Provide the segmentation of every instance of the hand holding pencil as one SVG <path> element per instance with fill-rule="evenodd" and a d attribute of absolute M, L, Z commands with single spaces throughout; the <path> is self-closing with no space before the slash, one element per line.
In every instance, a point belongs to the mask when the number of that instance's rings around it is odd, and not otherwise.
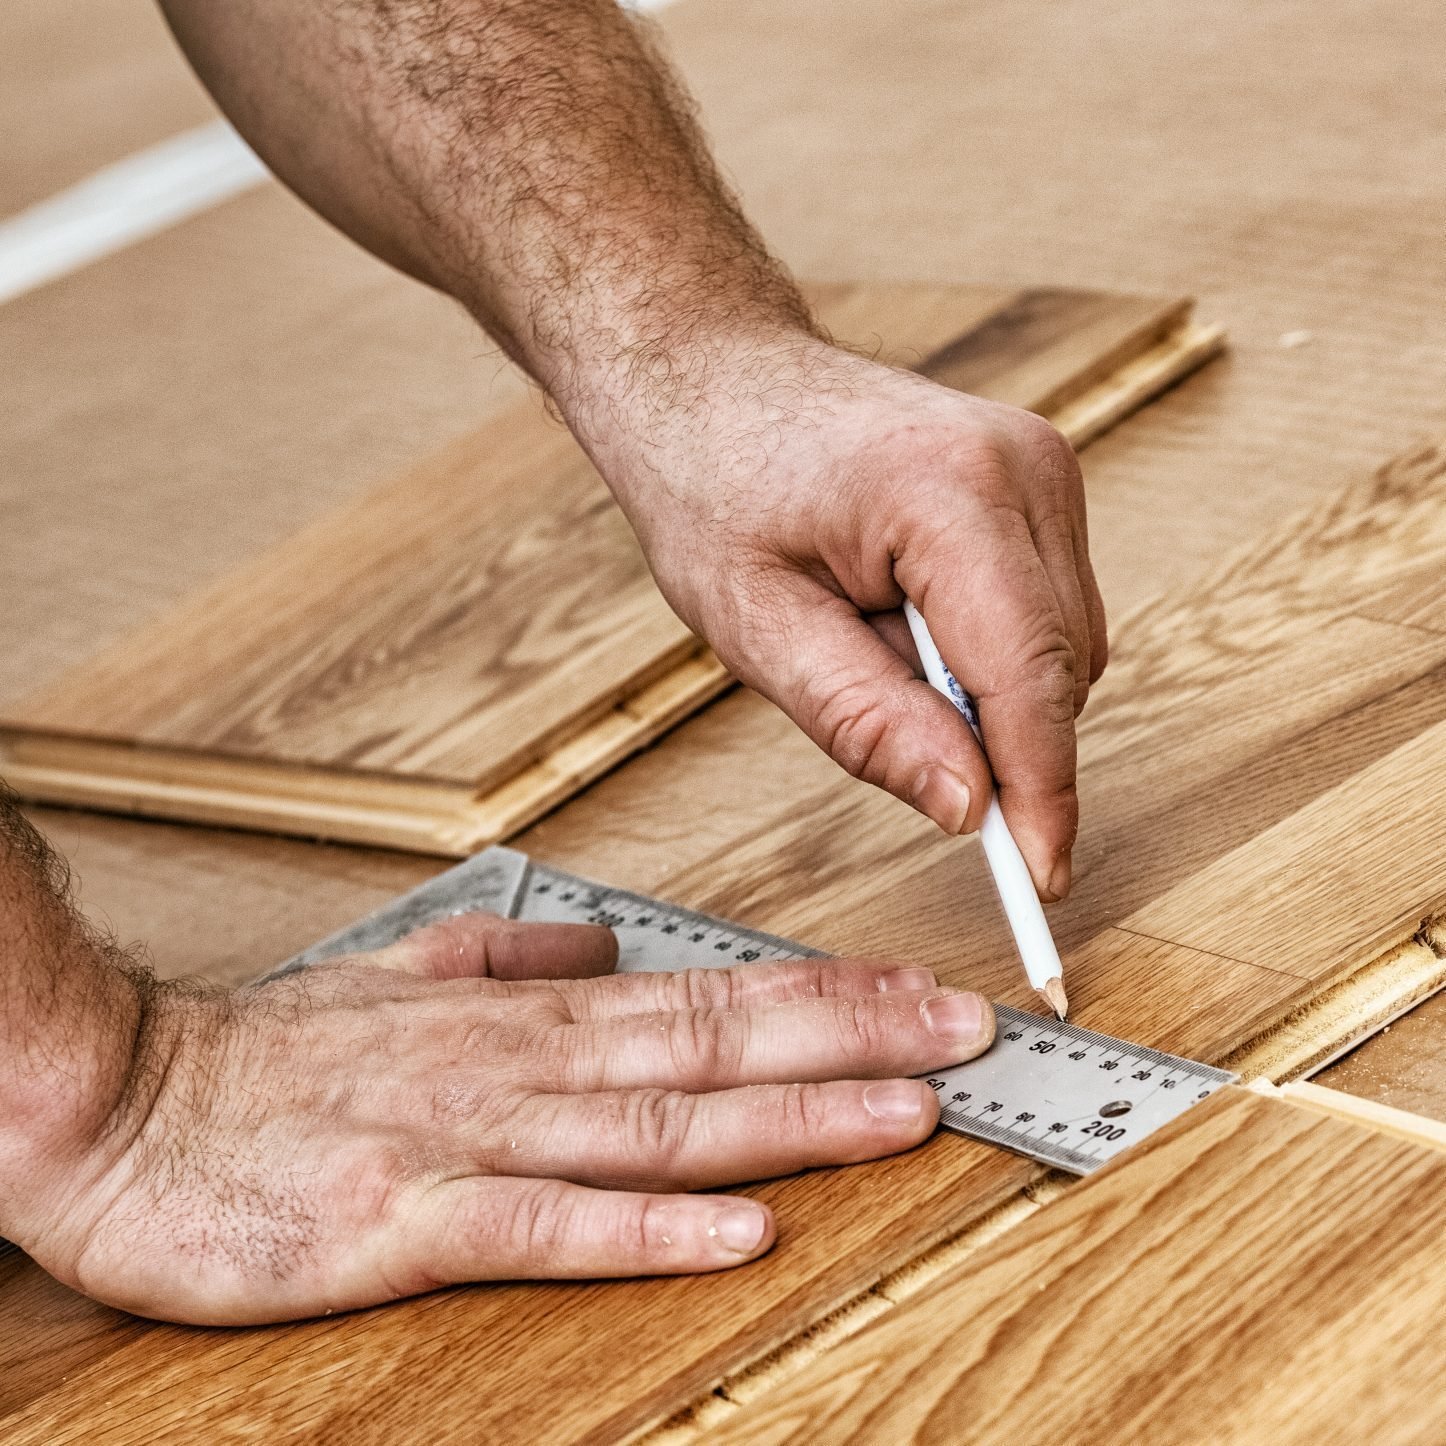
<path fill-rule="evenodd" d="M 1062 1021 L 1067 1016 L 1068 1002 L 1062 978 L 1062 965 L 1031 875 L 1003 816 L 996 793 L 991 796 L 979 836 L 1029 981 Z M 946 665 L 921 614 L 911 601 L 906 601 L 903 609 L 929 684 L 953 703 L 984 747 L 975 704 Z"/>

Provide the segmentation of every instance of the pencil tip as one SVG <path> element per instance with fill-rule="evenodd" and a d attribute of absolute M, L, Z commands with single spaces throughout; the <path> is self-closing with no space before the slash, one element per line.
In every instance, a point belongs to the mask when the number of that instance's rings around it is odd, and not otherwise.
<path fill-rule="evenodd" d="M 1062 979 L 1057 977 L 1046 981 L 1045 985 L 1038 991 L 1054 1011 L 1058 1020 L 1064 1021 L 1068 1011 L 1068 1002 Z"/>

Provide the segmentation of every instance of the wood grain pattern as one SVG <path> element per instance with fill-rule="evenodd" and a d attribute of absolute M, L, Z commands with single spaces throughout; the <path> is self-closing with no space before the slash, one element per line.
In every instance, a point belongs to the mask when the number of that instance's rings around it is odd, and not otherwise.
<path fill-rule="evenodd" d="M 54 683 L 3 719 L 4 756 L 12 783 L 30 796 L 464 854 L 519 828 L 716 693 L 727 679 L 660 599 L 626 523 L 580 448 L 533 402 L 500 416 L 426 464 L 306 529 L 200 596 Z M 1068 292 L 846 285 L 818 289 L 820 315 L 840 337 L 893 337 L 876 345 L 887 357 L 964 388 L 1035 409 L 1073 408 L 1081 430 L 1094 431 L 1218 347 L 1219 334 L 1197 327 L 1177 345 L 1190 304 Z M 449 785 L 459 792 L 436 796 L 430 829 L 417 803 L 397 814 L 400 782 Z M 1126 384 L 1111 382 L 1115 368 L 1137 364 Z"/>
<path fill-rule="evenodd" d="M 386 268 L 327 227 L 277 184 L 255 190 L 0 308 L 0 473 L 7 478 L 0 564 L 17 622 L 0 657 L 0 712 L 332 511 L 443 448 L 520 394 L 521 385 L 455 304 Z"/>
<path fill-rule="evenodd" d="M 1363 616 L 1439 633 L 1446 632 L 1446 580 L 1442 577 L 1437 559 L 1428 552 L 1417 567 L 1408 575 L 1392 580 L 1367 597 L 1358 610 Z"/>
<path fill-rule="evenodd" d="M 1329 1443 L 1427 1441 L 1439 1432 L 1446 1276 L 1439 1268 L 1441 1210 L 1446 1206 L 1446 1153 L 1232 1089 L 1222 1093 L 1003 1237 L 949 1276 L 848 1341 L 708 1437 L 718 1443 L 945 1442 Z"/>
<path fill-rule="evenodd" d="M 1446 902 L 1446 828 L 1442 801 L 1446 791 L 1446 725 L 1443 721 L 1320 795 L 1307 805 L 1220 858 L 1124 921 L 1123 928 L 1324 981 L 1408 934 Z M 1344 938 L 1357 939 L 1358 956 L 1343 958 L 1339 949 Z"/>
<path fill-rule="evenodd" d="M 815 1172 L 758 1187 L 782 1220 L 781 1243 L 765 1261 L 729 1277 L 593 1285 L 507 1286 L 448 1292 L 361 1316 L 245 1333 L 152 1327 L 141 1337 L 126 1329 L 123 1315 L 72 1301 L 63 1287 L 26 1275 L 27 1289 L 51 1311 L 68 1311 L 89 1340 L 89 1365 L 62 1390 L 18 1401 L 0 1384 L 0 1425 L 13 1441 L 67 1440 L 82 1431 L 93 1400 L 110 1400 L 119 1442 L 153 1439 L 176 1422 L 175 1401 L 184 1399 L 186 1430 L 227 1441 L 258 1432 L 348 1433 L 365 1420 L 374 1440 L 409 1432 L 445 1440 L 614 1439 L 699 1393 L 739 1361 L 760 1353 L 946 1234 L 962 1228 L 1043 1172 L 1027 1162 L 955 1137 L 939 1137 L 909 1156 L 844 1171 Z M 1115 980 L 1084 1004 L 1080 1018 L 1101 1028 L 1129 1019 L 1144 1036 L 1193 1053 L 1210 1053 L 1220 1027 L 1232 1034 L 1242 1016 L 1270 1017 L 1299 989 L 1298 980 L 1164 948 L 1152 953 L 1119 934 L 1096 942 L 1097 977 Z M 1198 1008 L 1181 1020 L 1168 990 L 1151 983 L 1184 971 L 1202 979 Z M 241 1388 L 274 1372 L 289 1382 L 282 1393 Z M 497 1371 L 496 1361 L 526 1359 L 527 1372 Z M 609 1333 L 620 1318 L 628 1321 L 626 1350 Z M 204 1400 L 188 1384 L 203 1377 L 209 1384 Z M 871 1201 L 867 1211 L 847 1208 L 851 1198 Z M 583 1346 L 613 1339 L 607 1350 Z M 425 1380 L 425 1392 L 402 1388 Z"/>
<path fill-rule="evenodd" d="M 1230 322 L 1233 354 L 1104 440 L 1088 456 L 1092 552 L 1116 620 L 1167 586 L 1185 668 L 1162 640 L 1155 657 L 1170 669 L 1149 712 L 1157 728 L 1175 715 L 1168 697 L 1199 666 L 1219 683 L 1256 656 L 1190 630 L 1213 596 L 1194 576 L 1423 433 L 1446 428 L 1446 357 L 1430 330 L 1446 283 L 1446 168 L 1436 164 L 1444 10 L 1438 3 L 1218 5 L 1200 27 L 1150 0 L 1114 5 L 991 0 L 976 6 L 739 1 L 670 8 L 663 20 L 753 212 L 796 267 L 815 274 L 1058 277 L 1093 287 L 1203 292 L 1208 313 Z M 55 1439 L 100 1439 L 161 1418 L 181 1436 L 199 1408 L 210 1438 L 279 1436 L 318 1375 L 342 1392 L 313 1434 L 325 1440 L 463 1434 L 499 1382 L 526 1408 L 517 1421 L 534 1435 L 611 1437 L 682 1404 L 668 1360 L 632 1372 L 626 1344 L 636 1322 L 676 1304 L 666 1285 L 621 1296 L 608 1286 L 481 1317 L 486 1290 L 430 1314 L 412 1306 L 339 1322 L 294 1362 L 262 1331 L 202 1339 L 106 1313 L 61 1291 L 12 1253 L 0 1321 L 7 1371 L 5 1406 L 68 1425 Z M 273 475 L 242 448 L 211 516 L 195 516 L 154 448 L 151 474 L 77 508 L 66 478 L 83 476 L 96 445 L 82 427 L 55 467 L 4 466 L 0 681 L 77 658 L 236 563 L 340 495 L 344 473 Z M 1180 741 L 1200 709 L 1177 710 L 1177 783 L 1117 830 L 1116 792 L 1148 754 L 1150 731 L 1113 767 L 1089 773 L 1080 851 L 1089 868 L 1056 926 L 1085 939 L 1250 837 L 1257 809 L 1269 825 L 1440 718 L 1441 674 L 1393 668 L 1388 632 L 1378 657 L 1350 659 L 1335 718 L 1292 741 L 1290 716 L 1326 678 L 1280 690 L 1278 708 L 1258 710 L 1244 739 L 1192 753 Z M 423 858 L 45 809 L 41 821 L 78 867 L 89 906 L 127 937 L 146 936 L 162 969 L 240 981 L 431 873 Z M 679 875 L 724 893 L 733 849 L 849 786 L 754 697 L 735 692 L 530 831 L 527 846 L 564 863 L 666 893 Z M 1003 942 L 972 853 L 918 829 L 911 841 L 939 867 L 900 895 L 861 894 L 835 939 L 887 933 L 890 952 L 929 951 L 958 983 Z M 829 1276 L 840 1301 L 864 1279 L 867 1257 L 891 1255 L 894 1197 L 928 1189 L 938 1155 L 924 1151 L 900 1174 L 853 1172 L 789 1195 L 786 1243 L 827 1235 L 830 1213 L 880 1220 L 848 1273 Z M 49 366 L 36 342 L 34 388 L 6 392 L 20 416 L 56 397 L 80 407 L 82 367 Z M 693 1294 L 673 1322 L 676 1354 L 723 1309 L 752 1319 L 755 1300 L 744 1290 Z M 572 1330 L 574 1375 L 552 1365 L 533 1384 L 524 1347 Z M 729 1373 L 762 1350 L 785 1279 L 759 1297 L 756 1335 L 743 1323 Z M 1093 718 L 1152 687 L 1149 667 L 1115 698 L 1107 681 L 1086 715 L 1087 736 L 1106 742 Z M 1116 622 L 1116 670 L 1151 640 L 1149 615 Z M 120 458 L 139 447 L 123 399 L 99 414 Z M 1412 1057 L 1413 1100 L 1429 1098 L 1435 1039 L 1422 1038 Z M 807 889 L 810 844 L 798 840 L 771 865 Z M 316 269 L 291 289 L 302 296 L 347 260 L 301 245 Z M 424 1368 L 460 1350 L 473 1369 L 431 1384 Z M 434 353 L 422 346 L 388 375 L 399 389 Z M 1374 1386 L 1343 1358 L 1340 1373 L 1368 1403 Z M 157 305 L 156 270 L 127 280 Z M 366 436 L 374 454 L 411 412 Z M 127 1378 L 106 1363 L 117 1342 L 128 1343 Z M 1287 350 L 1279 335 L 1302 327 L 1314 340 Z M 1220 54 L 1230 53 L 1232 84 L 1219 85 Z M 444 358 L 433 392 L 460 373 Z M 340 359 L 308 358 L 315 379 Z M 1372 1044 L 1377 1060 L 1405 1025 Z"/>
<path fill-rule="evenodd" d="M 1318 827 L 1358 774 L 1390 788 L 1442 719 L 1441 639 L 1417 629 L 1354 618 L 1338 585 L 1318 595 L 1299 576 L 1318 565 L 1305 518 L 1249 549 L 1208 583 L 1142 610 L 1119 629 L 1119 672 L 1130 691 L 1115 704 L 1102 688 L 1100 745 L 1084 754 L 1088 777 L 1114 783 L 1097 810 L 1114 852 L 1083 873 L 1061 917 L 1077 1017 L 1085 1024 L 1197 1057 L 1215 1059 L 1301 1001 L 1338 960 L 1419 904 L 1420 877 L 1375 865 L 1366 885 L 1372 907 L 1330 915 L 1340 934 L 1280 963 L 1241 961 L 1135 933 L 1137 875 L 1156 896 L 1220 869 L 1215 887 L 1236 887 L 1254 836 L 1272 846 Z M 367 1316 L 345 1334 L 348 1380 L 308 1384 L 343 1349 L 335 1321 L 265 1334 L 242 1353 L 233 1335 L 156 1332 L 138 1340 L 90 1316 L 93 1364 L 72 1393 L 45 1391 L 7 1418 L 22 1440 L 78 1432 L 85 1400 L 106 1399 L 140 1432 L 159 1430 L 179 1393 L 200 1428 L 338 1430 L 368 1414 L 394 1431 L 402 1417 L 443 1440 L 462 1427 L 528 1437 L 611 1438 L 647 1425 L 878 1280 L 889 1268 L 975 1220 L 1036 1177 L 1028 1164 L 943 1137 L 908 1158 L 845 1172 L 821 1172 L 760 1187 L 784 1223 L 780 1251 L 725 1283 L 692 1281 L 604 1286 L 519 1287 L 456 1292 Z M 890 800 L 850 785 L 742 693 L 683 727 L 669 746 L 631 764 L 522 841 L 545 856 L 843 951 L 885 950 L 934 963 L 943 977 L 1019 1003 L 1028 995 L 967 844 L 943 839 Z M 1385 576 L 1419 537 L 1438 485 L 1435 468 L 1416 464 L 1352 486 L 1361 515 L 1347 528 L 1344 501 L 1315 510 L 1316 525 L 1346 535 L 1329 549 L 1343 576 Z M 1200 696 L 1193 668 L 1229 706 L 1233 732 L 1192 725 Z M 525 1349 L 527 1373 L 477 1386 L 489 1358 Z M 285 1396 L 241 1389 L 283 1358 L 294 1368 Z M 1124 729 L 1143 771 L 1133 783 L 1108 735 Z M 400 1382 L 425 1376 L 435 1384 L 435 1409 L 400 1391 Z M 183 1390 L 185 1371 L 200 1372 L 219 1389 L 202 1402 Z M 1390 727 L 1355 731 L 1341 720 L 1400 710 Z M 1250 890 L 1231 896 L 1233 927 L 1253 917 Z M 1153 686 L 1147 661 L 1168 655 L 1165 681 Z M 755 790 L 740 798 L 735 779 L 748 767 Z M 680 795 L 690 799 L 687 823 L 668 810 Z M 1230 776 L 1249 780 L 1247 791 L 1211 787 Z M 395 1383 L 375 1407 L 377 1379 Z M 1329 685 L 1302 686 L 1324 672 Z"/>

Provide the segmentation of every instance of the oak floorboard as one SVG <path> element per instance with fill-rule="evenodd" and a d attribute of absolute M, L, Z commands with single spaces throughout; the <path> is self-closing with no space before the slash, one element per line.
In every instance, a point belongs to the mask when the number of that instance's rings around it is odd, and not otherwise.
<path fill-rule="evenodd" d="M 1446 1153 L 1238 1090 L 1226 1090 L 1165 1129 L 786 1382 L 748 1405 L 707 1437 L 716 1443 L 936 1442 L 1223 1443 L 1405 1443 L 1436 1439 L 1440 1424 L 1446 1274 L 1440 1270 L 1441 1214 L 1446 1205 Z"/>
<path fill-rule="evenodd" d="M 1233 353 L 1096 445 L 1086 457 L 1093 555 L 1115 617 L 1196 572 L 1419 434 L 1446 426 L 1446 355 L 1432 326 L 1446 279 L 1446 173 L 1439 156 L 1439 63 L 1446 13 L 1436 0 L 1219 5 L 1201 25 L 1152 0 L 1099 5 L 992 0 L 973 6 L 748 0 L 722 7 L 700 1 L 673 8 L 662 19 L 752 212 L 798 270 L 819 274 L 1001 277 L 1021 286 L 1043 274 L 1094 287 L 1202 292 L 1202 310 L 1230 324 Z M 194 969 L 233 980 L 258 971 L 435 870 L 423 859 L 42 809 L 43 826 L 77 859 L 87 898 L 131 935 L 147 936 L 168 972 Z M 247 556 L 248 538 L 286 536 L 297 524 L 290 498 L 326 479 L 296 475 L 242 512 L 268 475 L 262 468 L 224 491 L 212 516 L 190 515 L 175 491 L 109 492 L 88 515 L 74 503 L 25 511 L 22 531 L 0 530 L 6 580 L 44 576 L 6 599 L 0 671 L 28 659 L 29 675 L 76 658 Z M 765 825 L 766 803 L 835 777 L 820 754 L 774 748 L 776 718 L 758 699 L 735 694 L 528 833 L 529 847 L 597 874 L 657 889 L 704 857 L 725 875 L 729 842 Z M 284 1357 L 247 1372 L 244 1357 L 272 1333 L 236 1332 L 219 1386 L 182 1367 L 193 1337 L 144 1325 L 177 1403 L 228 1392 L 253 1416 L 283 1407 L 291 1387 Z M 1315 735 L 1338 779 L 1379 747 L 1354 729 L 1367 717 L 1397 744 L 1430 718 L 1426 675 Z M 58 1353 L 49 1391 L 92 1441 L 111 1423 L 104 1395 L 70 1380 Z M 1115 841 L 1123 876 L 1145 856 L 1167 860 L 1192 842 L 1173 816 L 1150 850 L 1131 833 Z M 372 1317 L 342 1323 L 308 1368 L 345 1376 L 352 1334 L 374 1329 Z M 377 1390 L 330 1432 L 356 1440 L 379 1409 L 390 1424 L 401 1407 Z M 1107 778 L 1086 810 L 1082 852 L 1111 821 Z M 411 1400 L 428 1389 L 416 1371 L 388 1375 L 386 1360 L 370 1363 L 377 1383 L 400 1380 Z M 449 1398 L 461 1421 L 486 1380 L 476 1374 Z M 851 1173 L 850 1209 L 872 1209 L 872 1177 Z M 437 1339 L 466 1341 L 466 1324 L 449 1318 Z M 957 979 L 967 977 L 969 959 L 940 947 Z M 5 508 L 27 473 L 7 466 Z M 717 1297 L 701 1292 L 689 1309 L 706 1320 Z M 1212 784 L 1201 782 L 1196 815 L 1209 817 Z M 1278 338 L 1304 327 L 1311 339 L 1287 349 Z M 1249 789 L 1221 803 L 1239 820 Z M 147 542 L 150 517 L 164 517 L 166 536 Z M 408 354 L 403 374 L 427 363 L 427 348 Z M 526 1372 L 519 1355 L 488 1368 Z M 129 1357 L 143 1382 L 151 1356 Z M 795 1211 L 790 1232 L 817 1228 Z M 544 1385 L 566 1403 L 573 1385 Z M 420 1397 L 441 1414 L 447 1396 Z M 415 1331 L 427 1318 L 402 1306 Z"/>
<path fill-rule="evenodd" d="M 780 1243 L 766 1259 L 740 1272 L 705 1278 L 581 1285 L 480 1286 L 339 1319 L 241 1333 L 155 1326 L 139 1333 L 128 1316 L 81 1303 L 30 1265 L 16 1272 L 26 1300 L 75 1325 L 52 1346 L 77 1368 L 49 1386 L 27 1371 L 10 1399 L 0 1383 L 0 1433 L 9 1441 L 66 1441 L 80 1436 L 103 1400 L 108 1439 L 143 1442 L 176 1427 L 183 1408 L 186 1429 L 220 1441 L 290 1430 L 382 1440 L 410 1432 L 439 1440 L 610 1440 L 666 1415 L 738 1364 L 781 1342 L 942 1237 L 962 1229 L 1042 1173 L 1028 1161 L 942 1134 L 909 1155 L 846 1170 L 819 1171 L 763 1185 L 753 1191 L 779 1213 Z M 1084 1023 L 1201 1057 L 1225 1052 L 1242 1030 L 1282 1012 L 1301 989 L 1301 980 L 1110 932 L 1091 942 L 1094 987 L 1083 995 L 1077 1012 Z M 1182 1015 L 1170 982 L 1195 978 L 1195 1008 Z M 0 1353 L 11 1330 L 33 1340 L 28 1322 L 8 1313 L 0 1317 Z"/>
<path fill-rule="evenodd" d="M 1308 977 L 1320 984 L 1414 932 L 1424 917 L 1446 905 L 1446 824 L 1441 803 L 1446 790 L 1446 721 L 1410 740 L 1192 876 L 1121 923 L 1126 929 Z"/>
<path fill-rule="evenodd" d="M 1446 581 L 1443 576 L 1439 557 L 1428 551 L 1411 574 L 1393 580 L 1358 606 L 1356 610 L 1361 616 L 1446 634 Z"/>
<path fill-rule="evenodd" d="M 306 526 L 461 436 L 500 402 L 515 400 L 520 386 L 456 304 L 397 274 L 330 230 L 279 185 L 270 183 L 0 307 L 0 383 L 7 401 L 0 419 L 0 568 L 12 614 L 0 660 L 0 712 Z"/>

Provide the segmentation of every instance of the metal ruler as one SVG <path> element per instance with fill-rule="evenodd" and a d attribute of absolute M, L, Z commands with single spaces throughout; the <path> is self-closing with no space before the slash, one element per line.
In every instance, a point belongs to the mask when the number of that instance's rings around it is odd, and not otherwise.
<path fill-rule="evenodd" d="M 974 1061 L 925 1076 L 940 1098 L 942 1124 L 959 1134 L 998 1145 L 1073 1174 L 1088 1174 L 1237 1077 L 1219 1069 L 1006 1006 L 995 1005 L 999 1029 L 994 1047 Z M 516 850 L 493 846 L 289 960 L 282 973 L 340 955 L 384 947 L 414 929 L 460 913 L 481 910 L 523 920 L 599 923 L 611 927 L 619 938 L 619 971 L 665 971 L 824 956 L 822 951 L 619 888 L 592 882 L 535 862 Z"/>

